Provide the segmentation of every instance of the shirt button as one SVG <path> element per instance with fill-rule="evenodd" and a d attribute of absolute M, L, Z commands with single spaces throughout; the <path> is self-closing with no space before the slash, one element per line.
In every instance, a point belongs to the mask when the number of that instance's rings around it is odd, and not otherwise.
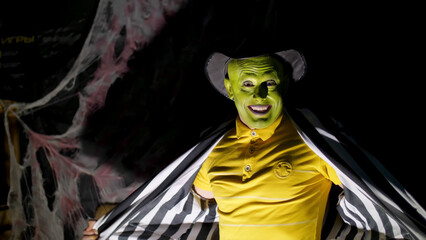
<path fill-rule="evenodd" d="M 251 134 L 251 136 L 254 136 L 252 137 L 256 136 L 256 132 L 254 131 L 252 131 Z"/>
<path fill-rule="evenodd" d="M 250 172 L 251 170 L 251 166 L 250 165 L 246 165 L 244 169 L 246 170 L 244 171 Z"/>

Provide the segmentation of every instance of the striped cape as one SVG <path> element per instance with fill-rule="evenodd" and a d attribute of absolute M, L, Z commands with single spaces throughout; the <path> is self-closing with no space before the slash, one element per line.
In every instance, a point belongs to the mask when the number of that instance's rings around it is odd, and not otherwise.
<path fill-rule="evenodd" d="M 426 212 L 422 207 L 386 169 L 370 154 L 358 146 L 352 138 L 341 131 L 336 122 L 321 120 L 308 109 L 296 109 L 288 111 L 301 137 L 312 150 L 335 169 L 344 187 L 344 191 L 339 197 L 338 205 L 333 204 L 337 198 L 330 201 L 323 229 L 323 239 L 426 239 L 425 228 Z M 206 201 L 196 195 L 192 190 L 192 184 L 202 164 L 209 154 L 227 131 L 234 126 L 234 121 L 225 123 L 173 162 L 162 171 L 144 184 L 116 207 L 96 222 L 95 228 L 99 231 L 100 239 L 218 239 L 218 220 L 217 207 L 214 201 Z"/>

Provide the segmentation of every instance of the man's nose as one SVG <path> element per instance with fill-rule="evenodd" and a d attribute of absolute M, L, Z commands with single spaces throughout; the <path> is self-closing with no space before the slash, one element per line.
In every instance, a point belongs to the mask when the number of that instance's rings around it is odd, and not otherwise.
<path fill-rule="evenodd" d="M 260 84 L 257 88 L 255 92 L 255 97 L 264 98 L 268 95 L 268 89 L 267 84 L 268 83 L 264 82 Z"/>

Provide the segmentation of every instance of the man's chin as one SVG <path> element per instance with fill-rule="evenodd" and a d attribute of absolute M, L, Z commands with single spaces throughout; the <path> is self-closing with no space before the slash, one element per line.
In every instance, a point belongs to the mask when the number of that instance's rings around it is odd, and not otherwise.
<path fill-rule="evenodd" d="M 264 118 L 259 117 L 251 120 L 249 124 L 249 127 L 253 129 L 260 129 L 265 128 L 272 124 L 273 121 L 268 117 Z"/>

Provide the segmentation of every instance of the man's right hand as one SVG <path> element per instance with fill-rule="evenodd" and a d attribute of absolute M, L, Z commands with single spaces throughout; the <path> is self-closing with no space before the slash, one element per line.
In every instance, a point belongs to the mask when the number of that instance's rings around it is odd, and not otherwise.
<path fill-rule="evenodd" d="M 209 191 L 203 190 L 199 188 L 194 185 L 193 185 L 195 192 L 202 197 L 206 199 L 214 199 L 214 197 L 213 192 Z"/>
<path fill-rule="evenodd" d="M 95 220 L 89 220 L 88 223 L 88 227 L 84 230 L 82 240 L 94 240 L 98 239 L 98 232 L 95 228 L 94 230 L 93 227 L 96 222 Z"/>

